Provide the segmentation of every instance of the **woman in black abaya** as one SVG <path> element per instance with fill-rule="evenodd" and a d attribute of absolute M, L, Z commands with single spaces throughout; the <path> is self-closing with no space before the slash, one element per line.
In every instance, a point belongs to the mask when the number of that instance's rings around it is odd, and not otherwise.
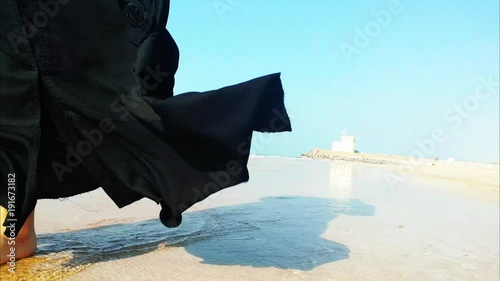
<path fill-rule="evenodd" d="M 169 0 L 72 1 L 68 0 L 33 1 L 25 0 L 1 0 L 0 80 L 0 169 L 2 181 L 0 199 L 2 226 L 1 263 L 8 261 L 8 237 L 16 237 L 16 258 L 29 257 L 36 249 L 33 212 L 38 199 L 68 197 L 102 187 L 117 206 L 123 207 L 146 196 L 161 205 L 160 220 L 167 228 L 180 225 L 183 211 L 217 191 L 247 181 L 249 177 L 247 167 L 252 132 L 276 132 L 291 131 L 291 126 L 283 101 L 283 91 L 279 74 L 272 74 L 217 90 L 173 95 L 174 75 L 178 66 L 179 52 L 173 39 L 165 28 L 169 10 Z"/>

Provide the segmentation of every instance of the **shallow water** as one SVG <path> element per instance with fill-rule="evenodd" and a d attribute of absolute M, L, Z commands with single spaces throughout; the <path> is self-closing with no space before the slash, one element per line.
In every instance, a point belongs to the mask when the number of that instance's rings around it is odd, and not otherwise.
<path fill-rule="evenodd" d="M 84 269 L 90 264 L 139 255 L 160 249 L 166 246 L 185 247 L 189 253 L 203 258 L 205 263 L 225 265 L 247 265 L 257 267 L 276 267 L 288 269 L 310 270 L 319 265 L 343 259 L 349 258 L 349 248 L 345 245 L 324 239 L 319 237 L 327 227 L 329 221 L 342 214 L 354 216 L 372 216 L 375 208 L 358 200 L 339 200 L 324 198 L 292 196 L 288 197 L 273 197 L 263 198 L 261 202 L 215 208 L 186 214 L 183 223 L 179 228 L 167 229 L 155 219 L 136 223 L 112 225 L 89 229 L 59 233 L 39 235 L 37 257 L 24 260 L 33 262 L 18 265 L 17 272 L 23 272 L 24 268 L 38 266 L 38 270 L 31 268 L 31 272 L 41 274 L 53 274 L 60 271 L 67 274 L 75 273 Z M 43 267 L 52 266 L 52 263 L 64 264 L 53 272 L 48 272 Z"/>
<path fill-rule="evenodd" d="M 390 186 L 386 180 L 387 171 L 374 166 L 341 162 L 271 158 L 254 158 L 250 160 L 251 182 L 220 192 L 186 213 L 180 228 L 166 229 L 156 218 L 129 223 L 108 223 L 102 226 L 70 231 L 39 234 L 38 249 L 35 257 L 18 261 L 15 275 L 9 274 L 5 265 L 1 269 L 2 281 L 7 275 L 9 280 L 57 280 L 86 270 L 102 263 L 140 256 L 155 251 L 169 251 L 169 247 L 181 247 L 189 254 L 202 259 L 201 264 L 216 266 L 241 266 L 264 270 L 270 268 L 302 272 L 309 279 L 316 279 L 316 271 L 332 267 L 323 280 L 336 277 L 334 267 L 341 261 L 356 263 L 359 275 L 366 271 L 375 273 L 382 267 L 400 263 L 397 267 L 411 272 L 404 276 L 397 272 L 394 276 L 403 276 L 401 280 L 418 280 L 416 276 L 432 280 L 497 280 L 498 264 L 498 204 L 491 204 L 453 195 L 434 186 L 443 182 L 427 182 L 412 178 L 397 186 Z M 86 198 L 78 202 L 79 209 L 70 212 L 88 214 L 90 209 L 106 211 L 107 205 L 99 201 Z M 50 207 L 57 208 L 58 201 L 50 201 Z M 140 211 L 135 210 L 128 215 L 138 216 Z"/>

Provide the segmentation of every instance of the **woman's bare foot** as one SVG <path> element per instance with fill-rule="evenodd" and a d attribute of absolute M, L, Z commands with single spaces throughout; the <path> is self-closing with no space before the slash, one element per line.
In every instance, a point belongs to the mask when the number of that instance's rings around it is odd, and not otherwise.
<path fill-rule="evenodd" d="M 3 224 L 7 216 L 7 211 L 4 207 L 0 207 L 1 220 L 0 225 L 1 225 L 0 230 L 0 264 L 27 257 L 33 255 L 36 249 L 37 242 L 35 230 L 34 225 L 34 210 L 27 219 L 25 223 L 20 230 L 16 238 L 14 239 L 10 239 L 3 234 L 6 228 Z"/>

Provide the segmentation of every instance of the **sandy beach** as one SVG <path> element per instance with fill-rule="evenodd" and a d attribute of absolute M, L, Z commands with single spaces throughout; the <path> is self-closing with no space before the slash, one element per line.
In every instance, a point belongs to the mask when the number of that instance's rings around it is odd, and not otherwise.
<path fill-rule="evenodd" d="M 499 167 L 420 166 L 401 177 L 401 166 L 368 164 L 354 162 L 253 156 L 250 160 L 250 182 L 219 192 L 188 210 L 179 228 L 167 229 L 157 219 L 159 207 L 150 200 L 142 200 L 119 210 L 101 189 L 62 200 L 39 200 L 36 211 L 36 222 L 39 250 L 34 257 L 16 262 L 16 274 L 7 272 L 8 264 L 0 268 L 1 280 L 324 280 L 468 280 L 499 280 Z M 387 180 L 395 175 L 399 176 L 396 183 Z"/>

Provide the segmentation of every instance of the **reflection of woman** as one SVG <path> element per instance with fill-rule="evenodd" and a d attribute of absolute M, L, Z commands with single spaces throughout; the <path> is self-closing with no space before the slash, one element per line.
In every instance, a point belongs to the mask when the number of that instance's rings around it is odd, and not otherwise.
<path fill-rule="evenodd" d="M 179 52 L 173 39 L 165 29 L 169 8 L 169 0 L 70 1 L 66 0 L 39 1 L 1 0 L 0 83 L 0 170 L 2 177 L 0 200 L 3 227 L 1 263 L 7 261 L 8 236 L 16 236 L 16 258 L 32 255 L 36 247 L 33 213 L 37 199 L 67 197 L 102 187 L 120 208 L 144 197 L 150 198 L 161 205 L 160 219 L 165 226 L 173 227 L 180 224 L 182 212 L 197 202 L 222 189 L 248 180 L 247 162 L 252 131 L 273 132 L 290 131 L 291 127 L 283 102 L 283 94 L 279 74 L 269 75 L 236 85 L 208 92 L 194 92 L 173 96 L 174 76 L 178 66 Z M 8 173 L 15 179 L 6 185 Z"/>

